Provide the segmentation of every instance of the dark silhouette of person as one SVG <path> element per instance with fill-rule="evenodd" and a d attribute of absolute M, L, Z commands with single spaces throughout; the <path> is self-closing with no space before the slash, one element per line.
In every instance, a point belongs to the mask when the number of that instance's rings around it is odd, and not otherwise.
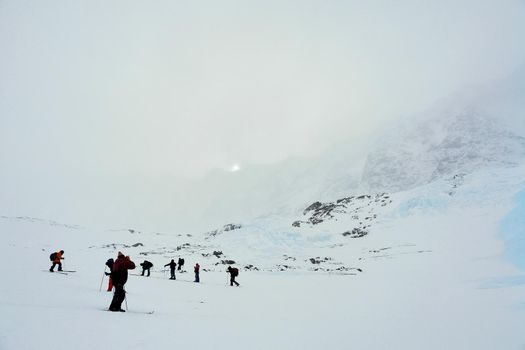
<path fill-rule="evenodd" d="M 181 269 L 185 262 L 184 259 L 179 257 L 178 262 L 178 271 L 181 271 Z"/>
<path fill-rule="evenodd" d="M 165 265 L 164 266 L 164 267 L 169 266 L 170 268 L 170 272 L 171 274 L 170 279 L 176 280 L 175 273 L 175 269 L 177 264 L 175 263 L 173 259 L 172 258 L 171 262 Z"/>
<path fill-rule="evenodd" d="M 147 277 L 151 276 L 150 275 L 150 270 L 153 265 L 152 263 L 146 260 L 144 260 L 144 262 L 140 264 L 142 267 L 142 274 L 140 275 L 144 276 L 144 275 L 147 270 Z"/>
<path fill-rule="evenodd" d="M 239 283 L 235 281 L 235 279 L 238 275 L 239 274 L 239 270 L 236 268 L 232 268 L 230 265 L 227 270 L 227 271 L 230 275 L 230 284 L 232 287 L 235 283 L 236 286 L 239 286 Z"/>

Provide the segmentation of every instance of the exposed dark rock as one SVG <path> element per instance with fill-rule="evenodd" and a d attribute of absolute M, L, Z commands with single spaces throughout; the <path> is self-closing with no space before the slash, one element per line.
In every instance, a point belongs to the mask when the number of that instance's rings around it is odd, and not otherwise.
<path fill-rule="evenodd" d="M 303 215 L 309 215 L 309 218 L 305 221 L 297 220 L 292 223 L 292 227 L 299 227 L 304 223 L 308 223 L 312 225 L 317 225 L 329 219 L 337 220 L 336 214 L 353 213 L 353 219 L 357 220 L 359 212 L 367 208 L 367 220 L 371 221 L 377 217 L 377 214 L 373 214 L 375 203 L 382 206 L 386 206 L 391 200 L 387 203 L 386 199 L 390 198 L 385 192 L 374 196 L 366 194 L 361 195 L 356 197 L 352 196 L 339 199 L 334 202 L 323 203 L 318 201 L 313 203 L 303 211 Z"/>
<path fill-rule="evenodd" d="M 351 238 L 359 238 L 364 236 L 368 234 L 368 232 L 367 231 L 360 228 L 355 228 L 351 230 L 353 231 L 347 231 L 341 234 L 344 236 L 348 236 Z"/>
<path fill-rule="evenodd" d="M 313 264 L 320 264 L 322 262 L 326 262 L 332 260 L 331 258 L 327 257 L 322 258 L 318 257 L 314 258 L 311 258 L 306 261 L 310 261 Z"/>
<path fill-rule="evenodd" d="M 221 260 L 221 264 L 226 265 L 231 265 L 235 264 L 235 261 L 231 260 Z"/>
<path fill-rule="evenodd" d="M 218 258 L 220 258 L 223 254 L 223 252 L 221 251 L 213 251 L 213 252 L 212 254 Z"/>
<path fill-rule="evenodd" d="M 238 224 L 228 224 L 223 227 L 223 231 L 231 231 L 233 230 L 242 228 L 242 225 Z"/>
<path fill-rule="evenodd" d="M 141 243 L 136 243 L 131 246 L 134 247 L 145 246 Z"/>
<path fill-rule="evenodd" d="M 309 212 L 309 211 L 316 210 L 319 208 L 323 205 L 321 202 L 316 202 L 312 204 L 303 211 L 303 215 L 307 215 L 305 214 Z"/>
<path fill-rule="evenodd" d="M 206 239 L 211 239 L 209 238 L 214 237 L 221 234 L 225 232 L 236 230 L 242 228 L 242 226 L 243 225 L 230 223 L 225 225 L 220 229 L 217 229 L 209 232 L 205 234 L 207 236 Z"/>

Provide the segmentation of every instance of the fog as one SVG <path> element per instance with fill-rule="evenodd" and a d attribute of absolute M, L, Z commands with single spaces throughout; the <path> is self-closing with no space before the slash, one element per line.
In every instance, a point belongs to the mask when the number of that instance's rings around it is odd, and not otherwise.
<path fill-rule="evenodd" d="M 0 0 L 0 215 L 28 215 L 76 223 L 190 229 L 197 219 L 183 221 L 190 205 L 198 211 L 198 203 L 221 192 L 221 187 L 249 168 L 280 167 L 291 159 L 315 159 L 340 143 L 366 140 L 373 133 L 467 87 L 486 85 L 512 75 L 525 63 L 525 1 L 517 1 L 155 1 L 18 1 Z M 214 185 L 196 195 L 200 182 L 215 177 Z"/>

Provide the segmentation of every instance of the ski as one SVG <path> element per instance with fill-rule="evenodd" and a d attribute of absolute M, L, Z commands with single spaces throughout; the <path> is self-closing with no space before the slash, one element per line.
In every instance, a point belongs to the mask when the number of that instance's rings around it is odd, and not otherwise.
<path fill-rule="evenodd" d="M 146 314 L 150 315 L 154 313 L 155 311 L 156 310 L 146 311 L 141 311 L 130 310 L 121 313 L 126 313 L 141 314 Z M 116 311 L 112 311 L 108 309 L 103 309 L 103 311 L 118 313 L 120 313 L 121 312 Z"/>
<path fill-rule="evenodd" d="M 64 275 L 68 275 L 68 273 L 63 271 L 56 271 L 42 270 L 42 272 L 55 273 Z"/>
<path fill-rule="evenodd" d="M 67 272 L 72 273 L 77 271 L 75 270 L 62 270 L 62 272 Z"/>

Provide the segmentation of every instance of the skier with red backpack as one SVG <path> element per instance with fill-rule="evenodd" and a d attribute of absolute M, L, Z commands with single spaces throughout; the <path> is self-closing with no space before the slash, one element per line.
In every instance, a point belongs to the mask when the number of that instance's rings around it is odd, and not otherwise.
<path fill-rule="evenodd" d="M 237 286 L 239 286 L 239 283 L 235 281 L 235 279 L 239 274 L 239 270 L 236 268 L 232 268 L 230 265 L 227 270 L 227 274 L 228 272 L 230 275 L 230 286 L 233 286 L 234 283 Z"/>
<path fill-rule="evenodd" d="M 129 256 L 124 256 L 124 254 L 119 251 L 118 256 L 113 265 L 111 276 L 113 284 L 115 290 L 113 298 L 111 304 L 109 308 L 110 311 L 115 311 L 126 312 L 121 307 L 122 302 L 125 300 L 125 293 L 124 286 L 127 281 L 128 275 L 128 270 L 135 269 L 135 263 L 131 261 Z"/>
<path fill-rule="evenodd" d="M 59 250 L 61 251 L 53 253 L 50 255 L 50 259 L 53 263 L 49 270 L 50 272 L 54 272 L 54 269 L 57 264 L 58 266 L 58 271 L 62 271 L 62 265 L 61 260 L 64 259 L 63 254 L 64 254 L 64 250 Z"/>

